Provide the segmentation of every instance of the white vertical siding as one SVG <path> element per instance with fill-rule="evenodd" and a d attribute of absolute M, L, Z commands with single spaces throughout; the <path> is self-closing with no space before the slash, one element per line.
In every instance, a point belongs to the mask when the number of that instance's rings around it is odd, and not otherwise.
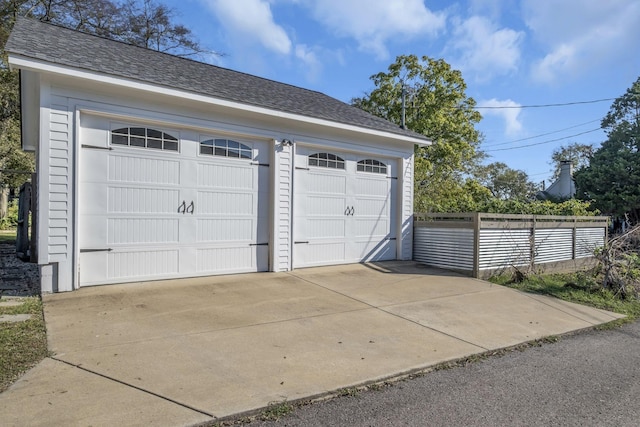
<path fill-rule="evenodd" d="M 48 209 L 49 213 L 47 246 L 48 262 L 63 262 L 70 259 L 71 249 L 71 185 L 71 167 L 72 121 L 69 111 L 67 98 L 58 96 L 52 96 L 49 111 L 49 124 L 48 131 L 49 145 L 48 154 L 49 160 L 48 171 Z"/>
<path fill-rule="evenodd" d="M 293 151 L 291 146 L 286 146 L 282 144 L 277 144 L 275 154 L 275 162 L 274 209 L 274 256 L 273 271 L 287 271 L 291 269 L 292 221 L 292 197 Z"/>
<path fill-rule="evenodd" d="M 401 220 L 401 231 L 399 235 L 402 240 L 400 247 L 402 252 L 398 255 L 400 260 L 411 260 L 413 255 L 413 218 L 414 176 L 414 155 L 412 154 L 402 160 L 401 165 L 402 167 L 398 174 L 398 179 L 401 180 L 401 195 L 399 212 Z"/>

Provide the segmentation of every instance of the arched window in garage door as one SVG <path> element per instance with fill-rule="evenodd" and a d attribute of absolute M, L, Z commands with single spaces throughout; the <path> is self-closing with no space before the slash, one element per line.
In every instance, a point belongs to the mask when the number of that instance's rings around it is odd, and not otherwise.
<path fill-rule="evenodd" d="M 324 167 L 328 168 L 337 169 L 345 169 L 345 163 L 344 159 L 334 154 L 328 153 L 315 153 L 308 156 L 308 166 Z"/>
<path fill-rule="evenodd" d="M 223 139 L 208 139 L 200 143 L 200 154 L 206 155 L 210 155 L 233 158 L 252 159 L 252 151 L 251 147 L 233 140 Z"/>
<path fill-rule="evenodd" d="M 178 139 L 174 136 L 156 129 L 141 127 L 126 127 L 117 129 L 111 131 L 111 144 L 154 149 L 172 151 L 179 151 Z"/>
<path fill-rule="evenodd" d="M 357 162 L 357 172 L 366 172 L 382 174 L 387 175 L 387 167 L 384 163 L 374 159 L 364 159 Z"/>

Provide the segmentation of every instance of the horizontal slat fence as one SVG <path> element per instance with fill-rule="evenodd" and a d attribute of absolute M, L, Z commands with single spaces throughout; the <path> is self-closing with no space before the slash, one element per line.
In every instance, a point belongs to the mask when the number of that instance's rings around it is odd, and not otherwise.
<path fill-rule="evenodd" d="M 444 214 L 414 214 L 414 260 L 431 266 L 455 270 L 479 278 L 512 268 L 538 268 L 547 271 L 568 270 L 582 264 L 592 256 L 595 248 L 603 246 L 607 237 L 608 217 L 519 215 L 476 213 Z"/>

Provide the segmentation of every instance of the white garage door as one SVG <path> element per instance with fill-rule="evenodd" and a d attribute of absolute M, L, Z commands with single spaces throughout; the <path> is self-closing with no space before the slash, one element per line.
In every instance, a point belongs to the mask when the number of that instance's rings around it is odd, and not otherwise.
<path fill-rule="evenodd" d="M 396 259 L 395 211 L 393 202 L 397 184 L 395 161 L 374 156 L 349 154 L 322 149 L 298 148 L 296 156 L 294 207 L 294 267 L 300 267 Z"/>
<path fill-rule="evenodd" d="M 80 172 L 79 231 L 80 261 L 80 285 L 88 285 L 242 272 L 264 271 L 268 269 L 268 155 L 264 143 L 236 140 L 232 138 L 193 134 L 191 139 L 182 138 L 179 132 L 154 126 L 107 123 L 91 116 L 82 118 Z"/>

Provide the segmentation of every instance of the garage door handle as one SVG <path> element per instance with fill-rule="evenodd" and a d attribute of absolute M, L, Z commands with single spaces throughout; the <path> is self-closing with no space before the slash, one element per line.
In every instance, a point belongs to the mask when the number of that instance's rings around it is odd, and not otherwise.
<path fill-rule="evenodd" d="M 111 248 L 103 248 L 105 249 L 99 248 L 101 249 L 95 248 L 90 248 L 88 249 L 80 249 L 80 253 L 99 252 L 110 252 L 114 250 Z"/>
<path fill-rule="evenodd" d="M 189 206 L 188 206 L 184 212 L 189 213 L 193 215 L 194 213 L 194 203 L 192 200 Z"/>
<path fill-rule="evenodd" d="M 355 211 L 354 207 L 353 206 L 349 207 L 347 205 L 347 208 L 345 210 L 345 215 L 348 216 L 353 216 Z"/>
<path fill-rule="evenodd" d="M 179 213 L 183 213 L 184 215 L 186 208 L 186 201 L 183 200 L 182 204 L 178 207 L 177 212 Z"/>

